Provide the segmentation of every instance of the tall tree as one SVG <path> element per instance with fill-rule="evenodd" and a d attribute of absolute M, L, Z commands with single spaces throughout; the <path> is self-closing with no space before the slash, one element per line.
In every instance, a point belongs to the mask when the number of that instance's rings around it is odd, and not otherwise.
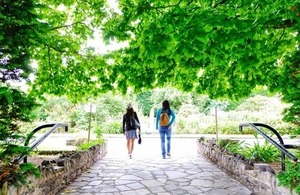
<path fill-rule="evenodd" d="M 34 8 L 38 6 L 32 0 L 24 1 L 10 1 L 4 0 L 0 2 L 0 98 L 1 102 L 0 111 L 0 129 L 2 133 L 10 136 L 12 132 L 17 131 L 18 127 L 20 121 L 29 121 L 33 118 L 30 114 L 30 111 L 36 106 L 34 98 L 17 89 L 13 88 L 9 85 L 8 81 L 15 81 L 26 80 L 32 71 L 31 67 L 29 63 L 33 52 L 31 48 L 35 46 L 40 38 L 38 30 L 38 26 L 43 26 L 43 23 L 39 22 L 37 16 L 34 11 Z M 7 136 L 3 136 L 0 138 L 6 140 Z"/>
<path fill-rule="evenodd" d="M 30 59 L 33 52 L 31 48 L 36 45 L 36 43 L 40 36 L 38 35 L 37 28 L 42 23 L 38 22 L 37 15 L 34 14 L 34 7 L 35 9 L 34 1 L 30 0 L 26 1 L 6 0 L 2 0 L 0 3 L 0 71 L 0 79 L 2 83 L 3 83 L 9 80 L 16 80 L 27 79 L 32 70 L 29 64 Z"/>
<path fill-rule="evenodd" d="M 110 73 L 106 62 L 102 56 L 98 56 L 92 55 L 94 49 L 87 46 L 87 41 L 94 37 L 94 32 L 99 30 L 107 8 L 105 0 L 92 0 L 82 1 L 70 0 L 61 2 L 54 0 L 48 0 L 44 1 L 36 0 L 21 1 L 15 0 L 4 0 L 0 2 L 0 73 L 0 78 L 3 83 L 9 80 L 17 80 L 28 79 L 29 75 L 33 74 L 35 78 L 31 93 L 37 96 L 40 96 L 46 93 L 60 95 L 65 94 L 74 99 L 83 99 L 113 88 L 109 76 Z"/>
<path fill-rule="evenodd" d="M 129 47 L 115 54 L 116 67 L 127 75 L 136 75 L 127 78 L 126 83 L 121 83 L 121 87 L 135 86 L 136 89 L 160 86 L 161 87 L 170 84 L 184 90 L 195 90 L 199 93 L 209 94 L 211 98 L 226 97 L 234 99 L 249 95 L 254 88 L 259 85 L 268 86 L 270 90 L 281 92 L 287 101 L 291 102 L 287 96 L 294 92 L 294 103 L 299 104 L 299 87 L 300 71 L 299 64 L 289 62 L 296 62 L 298 58 L 300 17 L 300 1 L 273 1 L 267 0 L 262 2 L 258 0 L 232 1 L 223 0 L 215 1 L 178 0 L 162 1 L 153 0 L 151 1 L 119 0 L 120 14 L 116 13 L 105 23 L 104 36 L 108 42 L 112 39 L 129 42 Z M 299 119 L 299 107 L 297 105 L 295 114 Z"/>
<path fill-rule="evenodd" d="M 11 71 L 22 69 L 23 77 L 29 77 L 29 59 L 38 65 L 35 71 L 35 80 L 32 87 L 32 94 L 39 96 L 45 94 L 66 95 L 76 100 L 83 100 L 89 97 L 96 96 L 100 93 L 117 89 L 125 93 L 130 86 L 136 91 L 170 85 L 187 91 L 195 90 L 199 93 L 209 94 L 211 98 L 223 97 L 236 98 L 249 95 L 252 89 L 259 85 L 265 85 L 275 91 L 284 92 L 282 83 L 286 83 L 290 78 L 283 73 L 285 68 L 297 83 L 299 79 L 299 68 L 296 63 L 292 71 L 288 62 L 296 61 L 299 38 L 299 18 L 300 0 L 293 1 L 267 0 L 262 2 L 258 0 L 232 1 L 222 0 L 218 1 L 176 0 L 165 1 L 151 0 L 119 0 L 119 10 L 109 11 L 106 0 L 93 0 L 81 1 L 71 0 L 65 1 L 47 0 L 11 1 L 3 0 L 1 4 L 1 25 L 0 39 L 2 46 L 0 54 L 2 71 L 9 65 Z M 93 37 L 94 33 L 103 31 L 106 41 L 128 41 L 129 47 L 113 52 L 106 56 L 95 55 L 93 49 L 87 45 L 87 40 Z M 288 88 L 298 92 L 299 85 L 288 85 Z M 13 63 L 14 56 L 19 56 L 22 63 Z M 8 78 L 2 73 L 3 78 Z"/>
<path fill-rule="evenodd" d="M 45 93 L 59 95 L 65 94 L 70 98 L 81 100 L 96 95 L 100 92 L 105 92 L 113 88 L 109 78 L 110 72 L 107 64 L 103 57 L 92 55 L 94 49 L 87 46 L 87 41 L 94 37 L 94 31 L 100 30 L 99 28 L 105 15 L 105 0 L 93 0 L 81 1 L 71 0 L 62 2 L 53 0 L 37 1 L 38 2 L 43 2 L 43 7 L 37 9 L 38 14 L 48 26 L 39 47 L 35 48 L 36 51 L 32 57 L 38 62 L 38 68 L 33 88 L 38 90 L 33 92 L 37 95 Z"/>

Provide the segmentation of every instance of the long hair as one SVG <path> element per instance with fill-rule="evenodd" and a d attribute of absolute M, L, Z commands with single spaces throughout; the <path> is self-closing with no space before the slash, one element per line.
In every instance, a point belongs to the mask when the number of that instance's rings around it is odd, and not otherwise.
<path fill-rule="evenodd" d="M 164 100 L 162 103 L 162 109 L 165 110 L 170 110 L 170 105 L 168 100 Z"/>
<path fill-rule="evenodd" d="M 133 108 L 129 108 L 131 109 L 126 109 L 126 115 L 128 116 L 132 116 L 134 111 Z"/>

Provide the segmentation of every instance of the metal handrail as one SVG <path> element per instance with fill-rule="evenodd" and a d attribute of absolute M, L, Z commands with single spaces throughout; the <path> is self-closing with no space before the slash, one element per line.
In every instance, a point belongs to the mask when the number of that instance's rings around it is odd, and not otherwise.
<path fill-rule="evenodd" d="M 28 153 L 34 149 L 41 143 L 54 131 L 60 127 L 65 127 L 65 131 L 67 132 L 68 130 L 68 126 L 67 124 L 57 123 L 55 124 L 45 124 L 40 126 L 36 128 L 30 133 L 28 135 L 25 141 L 24 146 L 28 146 L 29 144 L 30 139 L 32 138 L 35 133 L 42 129 L 51 127 L 53 127 L 49 130 L 41 137 L 29 146 L 29 149 L 24 153 L 20 155 L 20 157 L 14 160 L 14 163 L 18 163 L 23 159 L 24 159 L 24 163 L 27 163 L 27 157 Z"/>
<path fill-rule="evenodd" d="M 240 132 L 244 126 L 249 126 L 253 128 L 255 130 L 267 140 L 280 150 L 282 154 L 281 157 L 281 167 L 282 171 L 285 171 L 285 155 L 286 155 L 295 162 L 298 161 L 297 157 L 296 157 L 291 153 L 287 150 L 285 146 L 282 138 L 278 132 L 275 129 L 268 125 L 261 123 L 243 123 L 239 125 Z M 272 131 L 277 137 L 280 143 L 279 145 L 276 141 L 266 134 L 260 129 L 256 126 L 259 126 L 264 127 Z"/>

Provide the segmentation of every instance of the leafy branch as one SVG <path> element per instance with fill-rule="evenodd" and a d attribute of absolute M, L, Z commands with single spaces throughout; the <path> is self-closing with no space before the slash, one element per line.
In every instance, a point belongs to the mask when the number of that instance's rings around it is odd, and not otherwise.
<path fill-rule="evenodd" d="M 221 1 L 213 6 L 213 8 L 215 8 L 227 2 L 227 0 L 221 0 Z"/>
<path fill-rule="evenodd" d="M 137 9 L 141 12 L 142 12 L 149 9 L 156 9 L 154 10 L 164 9 L 180 5 L 183 0 L 180 0 L 178 3 L 169 5 L 161 6 L 151 6 L 150 3 L 146 2 L 146 3 L 142 5 L 132 6 L 133 7 L 139 8 Z M 192 0 L 189 3 L 189 4 L 194 1 Z"/>
<path fill-rule="evenodd" d="M 288 19 L 287 20 L 283 20 L 280 24 L 276 25 L 273 26 L 274 29 L 277 29 L 290 28 L 297 24 L 297 21 L 296 20 Z"/>
<path fill-rule="evenodd" d="M 85 25 L 84 22 L 84 20 L 76 22 L 75 22 L 71 24 L 59 26 L 49 29 L 51 30 L 55 30 L 63 28 L 68 28 L 74 25 L 81 24 Z"/>

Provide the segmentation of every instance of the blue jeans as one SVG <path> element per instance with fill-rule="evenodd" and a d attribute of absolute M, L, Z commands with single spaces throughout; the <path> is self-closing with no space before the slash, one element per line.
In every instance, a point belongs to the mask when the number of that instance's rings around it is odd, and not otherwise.
<path fill-rule="evenodd" d="M 159 127 L 159 131 L 161 140 L 161 147 L 162 155 L 164 158 L 166 154 L 167 153 L 165 152 L 170 153 L 171 141 L 171 137 L 172 129 L 167 127 Z M 166 142 L 167 139 L 167 144 Z M 167 151 L 166 149 L 167 146 Z"/>

